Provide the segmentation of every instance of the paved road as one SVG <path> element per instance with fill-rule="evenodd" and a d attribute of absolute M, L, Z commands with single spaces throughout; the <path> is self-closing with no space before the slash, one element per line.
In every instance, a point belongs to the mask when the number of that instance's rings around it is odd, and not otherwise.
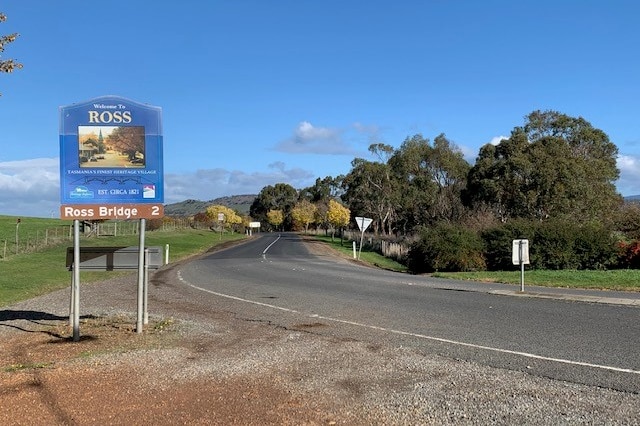
<path fill-rule="evenodd" d="M 602 292 L 561 292 L 557 290 L 528 288 L 524 295 L 512 286 L 451 281 L 381 271 L 310 254 L 296 234 L 263 234 L 245 244 L 201 258 L 182 267 L 179 274 L 184 282 L 232 303 L 238 314 L 259 321 L 268 321 L 286 327 L 306 327 L 308 331 L 343 339 L 355 339 L 375 344 L 387 344 L 413 348 L 418 352 L 468 360 L 497 367 L 523 371 L 535 375 L 640 393 L 640 311 L 637 294 Z"/>

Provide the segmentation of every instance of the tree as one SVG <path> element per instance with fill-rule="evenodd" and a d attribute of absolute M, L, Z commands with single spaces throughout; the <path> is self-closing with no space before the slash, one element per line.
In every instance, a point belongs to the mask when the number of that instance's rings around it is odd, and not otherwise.
<path fill-rule="evenodd" d="M 133 126 L 131 127 L 117 127 L 109 136 L 106 141 L 106 144 L 112 149 L 127 155 L 132 159 L 139 153 L 144 155 L 145 140 L 144 127 L 138 126 Z"/>
<path fill-rule="evenodd" d="M 303 225 L 306 233 L 308 230 L 308 225 L 314 222 L 315 214 L 317 210 L 316 206 L 309 201 L 305 199 L 303 199 L 296 204 L 293 208 L 291 212 L 292 217 L 294 221 L 298 223 Z"/>
<path fill-rule="evenodd" d="M 317 178 L 313 186 L 304 189 L 300 191 L 300 197 L 306 199 L 307 199 L 313 203 L 323 202 L 327 203 L 329 199 L 338 199 L 342 194 L 342 189 L 341 184 L 344 177 L 341 175 L 334 178 L 329 176 L 322 179 Z"/>
<path fill-rule="evenodd" d="M 8 59 L 4 60 L 0 59 L 0 72 L 7 73 L 11 73 L 16 69 L 20 69 L 24 66 L 12 59 Z M 4 36 L 0 36 L 0 54 L 5 51 L 5 46 L 11 43 L 19 36 L 18 32 Z M 0 23 L 6 21 L 6 15 L 0 12 Z"/>
<path fill-rule="evenodd" d="M 342 198 L 346 201 L 352 210 L 363 216 L 374 218 L 373 229 L 375 234 L 380 231 L 388 234 L 392 233 L 391 224 L 394 222 L 397 204 L 396 200 L 397 194 L 389 165 L 385 162 L 372 162 L 359 158 L 352 160 L 352 171 L 343 179 L 343 185 L 345 192 Z M 372 144 L 369 148 L 370 152 L 376 154 L 382 161 L 386 161 L 386 155 L 392 147 L 379 144 Z"/>
<path fill-rule="evenodd" d="M 284 215 L 282 210 L 269 210 L 267 213 L 266 218 L 269 224 L 270 223 L 276 230 L 280 226 L 281 226 L 284 220 Z"/>
<path fill-rule="evenodd" d="M 462 216 L 465 210 L 460 198 L 462 190 L 465 189 L 467 176 L 470 166 L 459 149 L 442 134 L 438 135 L 432 145 L 429 140 L 418 134 L 405 140 L 399 149 L 395 151 L 389 162 L 394 177 L 397 181 L 396 187 L 398 203 L 400 207 L 398 217 L 404 232 L 409 232 L 420 226 L 433 224 L 442 221 L 450 223 L 459 220 Z"/>
<path fill-rule="evenodd" d="M 206 208 L 206 215 L 208 219 L 212 222 L 219 223 L 224 228 L 225 224 L 232 225 L 230 226 L 242 224 L 243 220 L 241 216 L 227 206 L 217 205 L 213 205 Z M 223 219 L 221 222 L 218 215 L 222 215 Z"/>
<path fill-rule="evenodd" d="M 263 188 L 250 207 L 250 216 L 258 221 L 267 221 L 267 213 L 271 210 L 282 210 L 284 216 L 283 227 L 286 229 L 291 229 L 292 223 L 292 219 L 290 215 L 291 210 L 298 200 L 298 193 L 291 185 L 283 183 L 278 183 L 273 186 L 270 185 Z"/>
<path fill-rule="evenodd" d="M 466 203 L 475 208 L 483 204 L 491 207 L 496 215 L 503 221 L 516 217 L 540 220 L 563 217 L 578 221 L 606 220 L 611 209 L 617 207 L 622 200 L 613 185 L 619 174 L 616 164 L 617 148 L 603 131 L 594 128 L 582 118 L 575 118 L 553 111 L 535 111 L 528 116 L 525 125 L 514 129 L 509 139 L 501 141 L 497 146 L 485 145 L 481 150 L 475 165 L 469 172 L 467 186 L 464 196 Z"/>
<path fill-rule="evenodd" d="M 345 207 L 341 204 L 334 200 L 330 200 L 329 203 L 327 213 L 327 218 L 328 222 L 332 225 L 333 229 L 332 234 L 332 241 L 334 237 L 334 230 L 337 229 L 341 230 L 349 224 L 350 218 L 351 213 L 349 209 Z M 342 242 L 342 232 L 341 234 L 341 244 Z"/>

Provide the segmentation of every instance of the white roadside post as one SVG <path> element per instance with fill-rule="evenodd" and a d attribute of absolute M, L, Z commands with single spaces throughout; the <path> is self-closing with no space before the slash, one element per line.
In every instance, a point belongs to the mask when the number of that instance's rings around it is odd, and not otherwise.
<path fill-rule="evenodd" d="M 526 239 L 518 239 L 512 241 L 512 264 L 520 266 L 521 274 L 520 280 L 521 288 L 521 292 L 524 292 L 524 264 L 530 264 L 529 255 L 529 241 Z"/>
<path fill-rule="evenodd" d="M 360 257 L 363 241 L 364 233 L 369 226 L 372 222 L 371 218 L 360 217 L 356 217 L 356 222 L 361 232 L 361 237 L 359 250 L 358 255 L 358 259 L 359 261 Z"/>

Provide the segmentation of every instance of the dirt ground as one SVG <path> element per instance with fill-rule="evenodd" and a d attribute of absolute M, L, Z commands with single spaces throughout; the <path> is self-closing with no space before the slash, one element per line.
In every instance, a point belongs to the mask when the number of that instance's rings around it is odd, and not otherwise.
<path fill-rule="evenodd" d="M 237 321 L 230 313 L 215 313 L 212 321 L 184 323 L 170 315 L 152 318 L 142 334 L 135 333 L 135 310 L 111 312 L 108 294 L 124 294 L 122 278 L 82 288 L 83 300 L 102 299 L 100 308 L 83 307 L 83 312 L 106 309 L 106 313 L 85 315 L 81 320 L 81 340 L 72 342 L 72 332 L 63 313 L 67 299 L 64 293 L 55 297 L 56 309 L 49 299 L 29 301 L 24 309 L 12 307 L 0 312 L 0 425 L 44 425 L 241 424 L 245 425 L 282 424 L 339 424 L 348 419 L 339 420 L 317 395 L 297 394 L 281 384 L 282 378 L 260 367 L 250 371 L 211 373 L 212 367 L 245 352 L 259 350 L 288 338 L 283 330 Z M 153 305 L 168 303 L 175 295 L 169 295 L 163 303 L 161 290 L 179 284 L 155 282 Z M 197 305 L 171 303 L 177 317 L 203 309 Z M 172 276 L 174 271 L 169 270 L 159 280 Z M 112 304 L 122 305 L 117 299 Z"/>
<path fill-rule="evenodd" d="M 112 317 L 86 320 L 81 325 L 85 337 L 78 343 L 71 342 L 67 325 L 31 329 L 2 339 L 2 371 L 0 375 L 0 425 L 14 425 L 167 424 L 336 424 L 331 419 L 309 409 L 296 397 L 273 385 L 271 378 L 247 375 L 219 379 L 204 372 L 188 380 L 175 380 L 175 372 L 187 363 L 199 363 L 197 353 L 216 344 L 212 341 L 193 340 L 170 330 L 172 324 L 150 323 L 150 330 L 142 336 L 135 335 L 130 318 Z"/>

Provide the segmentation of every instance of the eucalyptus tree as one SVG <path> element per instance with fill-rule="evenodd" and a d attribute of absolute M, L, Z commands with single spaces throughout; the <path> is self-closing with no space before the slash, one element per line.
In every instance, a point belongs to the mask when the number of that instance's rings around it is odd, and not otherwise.
<path fill-rule="evenodd" d="M 418 134 L 405 140 L 401 146 L 389 160 L 390 168 L 396 182 L 396 194 L 400 213 L 399 217 L 400 225 L 405 232 L 411 232 L 416 226 L 432 224 L 438 222 L 455 222 L 463 216 L 464 210 L 461 200 L 461 192 L 466 185 L 466 179 L 470 166 L 459 149 L 442 134 L 436 137 L 433 143 Z"/>
<path fill-rule="evenodd" d="M 526 117 L 525 125 L 514 129 L 509 139 L 501 141 L 497 146 L 485 145 L 481 149 L 475 165 L 469 173 L 465 199 L 471 206 L 488 205 L 502 221 L 515 217 L 543 220 L 551 218 L 569 218 L 576 221 L 603 220 L 622 201 L 613 184 L 620 174 L 616 166 L 617 148 L 603 131 L 595 128 L 583 118 L 574 118 L 555 111 L 535 111 Z"/>
<path fill-rule="evenodd" d="M 300 197 L 308 200 L 313 203 L 323 202 L 327 204 L 330 199 L 339 199 L 343 193 L 341 183 L 344 178 L 345 177 L 341 175 L 336 177 L 327 176 L 324 178 L 316 178 L 315 184 L 300 191 Z"/>
<path fill-rule="evenodd" d="M 298 200 L 298 191 L 289 184 L 282 183 L 278 183 L 272 186 L 270 185 L 263 188 L 255 199 L 250 207 L 250 215 L 254 220 L 267 222 L 267 213 L 271 210 L 282 210 L 284 217 L 283 228 L 286 230 L 291 229 L 292 219 L 290 214 L 292 209 Z"/>
<path fill-rule="evenodd" d="M 360 158 L 356 158 L 351 162 L 352 170 L 344 177 L 343 182 L 344 193 L 342 197 L 349 206 L 351 212 L 356 215 L 369 217 L 374 220 L 372 225 L 375 233 L 391 233 L 396 213 L 396 198 L 395 184 L 392 178 L 389 165 L 383 161 L 370 161 Z M 393 151 L 390 146 L 379 144 L 374 144 L 368 149 L 382 160 L 386 159 L 384 155 Z"/>

